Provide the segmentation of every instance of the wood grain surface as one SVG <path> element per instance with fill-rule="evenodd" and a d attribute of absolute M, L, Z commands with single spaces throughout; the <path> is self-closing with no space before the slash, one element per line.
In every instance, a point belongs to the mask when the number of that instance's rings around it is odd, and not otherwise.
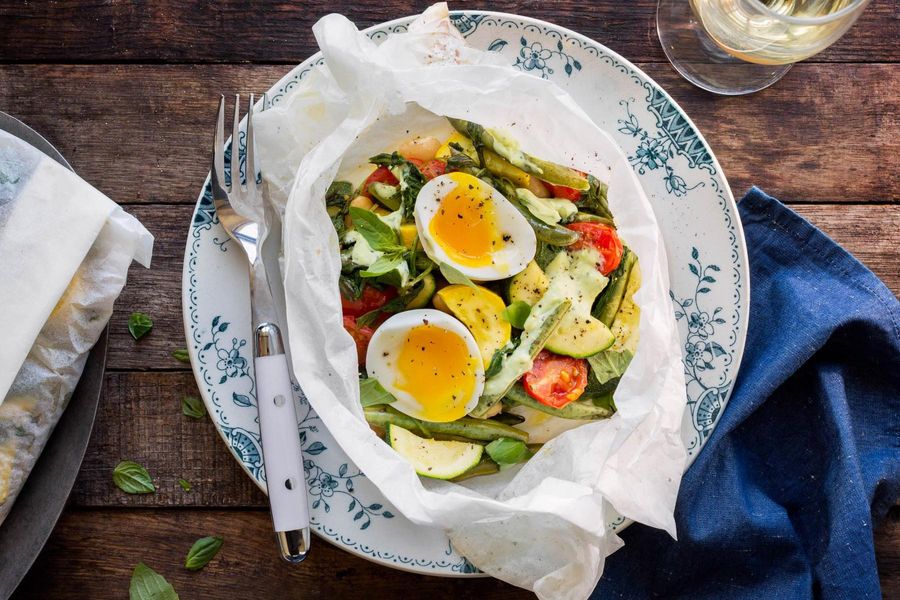
<path fill-rule="evenodd" d="M 153 2 L 70 0 L 24 3 L 7 0 L 0 3 L 0 62 L 188 62 L 278 62 L 293 65 L 317 50 L 309 30 L 320 17 L 339 10 L 344 3 L 319 0 L 300 2 L 281 1 L 269 2 L 181 0 L 157 0 Z M 575 0 L 557 0 L 553 2 L 498 0 L 490 2 L 450 1 L 452 10 L 480 9 L 518 14 L 550 21 L 601 41 L 615 51 L 635 61 L 666 61 L 655 35 L 656 0 L 586 2 Z M 889 40 L 900 37 L 900 25 L 893 0 L 875 0 L 866 10 L 855 27 L 835 45 L 816 57 L 815 61 L 842 62 L 888 62 L 900 60 L 900 48 Z M 348 13 L 360 28 L 423 11 L 432 1 L 384 0 L 354 3 Z"/>
<path fill-rule="evenodd" d="M 219 94 L 264 92 L 291 68 L 279 65 L 0 65 L 0 104 L 43 133 L 62 152 L 79 173 L 121 204 L 148 203 L 193 204 L 209 166 L 213 122 Z M 754 95 L 719 99 L 684 82 L 668 64 L 642 63 L 638 65 L 661 84 L 692 117 L 716 153 L 736 197 L 753 185 L 762 185 L 786 200 L 809 202 L 900 202 L 900 173 L 887 167 L 899 154 L 900 68 L 892 64 L 859 64 L 839 66 L 812 63 L 797 65 L 779 84 Z"/>
<path fill-rule="evenodd" d="M 125 598 L 132 567 L 141 560 L 167 577 L 184 598 L 350 598 L 439 597 L 524 598 L 530 595 L 492 579 L 452 580 L 403 573 L 375 565 L 318 540 L 308 562 L 296 570 L 275 560 L 265 498 L 235 462 L 209 419 L 191 420 L 180 413 L 181 396 L 199 394 L 189 368 L 169 355 L 185 345 L 180 305 L 182 260 L 193 203 L 208 169 L 212 118 L 217 94 L 262 92 L 316 49 L 310 28 L 320 16 L 343 7 L 361 27 L 420 11 L 428 2 L 393 0 L 371 3 L 238 0 L 202 1 L 59 0 L 54 2 L 0 0 L 0 109 L 16 115 L 46 136 L 85 178 L 137 216 L 157 238 L 152 270 L 134 267 L 111 323 L 108 370 L 93 437 L 67 511 L 15 599 Z M 853 29 L 829 50 L 797 66 L 777 85 L 752 96 L 723 98 L 700 92 L 681 79 L 666 62 L 655 34 L 655 0 L 584 2 L 495 1 L 453 3 L 452 8 L 484 8 L 535 16 L 584 33 L 626 56 L 662 85 L 691 116 L 716 153 L 736 197 L 756 183 L 783 200 L 846 247 L 900 295 L 900 92 L 900 12 L 894 0 L 874 0 Z M 900 510 L 896 506 L 874 533 L 884 598 L 900 598 Z M 154 495 L 126 496 L 111 483 L 110 470 L 122 458 L 146 464 L 159 489 Z M 220 555 L 204 570 L 193 574 L 181 566 L 192 541 L 206 535 L 223 535 L 227 541 Z M 155 321 L 153 332 L 136 344 L 126 330 L 128 313 L 146 311 Z M 194 485 L 185 493 L 176 482 L 183 477 Z"/>

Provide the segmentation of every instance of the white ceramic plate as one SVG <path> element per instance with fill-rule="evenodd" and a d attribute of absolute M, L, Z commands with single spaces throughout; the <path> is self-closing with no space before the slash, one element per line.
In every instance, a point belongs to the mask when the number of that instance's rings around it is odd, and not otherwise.
<path fill-rule="evenodd" d="M 500 52 L 517 68 L 560 84 L 577 100 L 597 124 L 611 133 L 629 158 L 654 209 L 663 232 L 669 259 L 672 304 L 683 342 L 687 403 L 683 433 L 691 462 L 706 442 L 729 398 L 743 350 L 748 316 L 749 275 L 744 240 L 734 199 L 713 153 L 688 117 L 656 83 L 624 58 L 582 35 L 539 20 L 501 13 L 469 11 L 453 13 L 454 23 L 474 47 Z M 265 489 L 253 379 L 250 317 L 245 260 L 219 225 L 213 208 L 207 180 L 198 201 L 188 235 L 183 276 L 184 321 L 194 373 L 211 417 L 236 459 L 259 486 Z M 301 396 L 297 400 L 313 528 L 321 537 L 353 553 L 395 568 L 435 575 L 474 576 L 478 571 L 452 549 L 441 531 L 416 526 L 399 515 L 345 455 Z M 269 90 L 269 102 L 276 104 L 323 59 L 318 53 L 302 63 Z M 377 42 L 391 33 L 405 31 L 409 17 L 372 27 L 366 32 Z M 609 528 L 620 528 L 628 523 L 621 517 L 611 519 Z M 243 154 L 243 135 L 238 143 Z"/>

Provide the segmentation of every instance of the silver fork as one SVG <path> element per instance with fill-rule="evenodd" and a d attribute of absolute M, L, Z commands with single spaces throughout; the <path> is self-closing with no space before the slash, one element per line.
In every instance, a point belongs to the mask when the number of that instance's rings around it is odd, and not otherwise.
<path fill-rule="evenodd" d="M 230 166 L 231 172 L 231 188 L 226 190 L 224 172 L 224 125 L 225 97 L 221 97 L 218 111 L 211 178 L 213 202 L 220 221 L 230 237 L 243 249 L 250 267 L 251 310 L 255 332 L 254 360 L 261 439 L 268 494 L 276 537 L 281 557 L 292 563 L 300 563 L 306 556 L 310 543 L 309 517 L 301 448 L 290 371 L 280 330 L 275 321 L 274 303 L 261 255 L 261 245 L 265 239 L 266 229 L 263 192 L 257 183 L 252 122 L 255 98 L 251 94 L 246 129 L 246 185 L 242 185 L 240 177 L 239 135 L 240 123 L 240 96 L 236 94 L 232 129 Z"/>

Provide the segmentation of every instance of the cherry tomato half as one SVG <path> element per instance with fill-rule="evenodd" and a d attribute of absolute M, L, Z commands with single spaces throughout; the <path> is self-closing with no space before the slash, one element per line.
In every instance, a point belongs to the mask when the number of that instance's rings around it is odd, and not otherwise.
<path fill-rule="evenodd" d="M 563 198 L 574 202 L 580 200 L 582 193 L 578 190 L 569 187 L 558 185 L 554 185 L 547 182 L 543 182 L 545 186 L 547 186 L 555 198 Z"/>
<path fill-rule="evenodd" d="M 621 261 L 623 253 L 623 245 L 614 228 L 604 224 L 588 222 L 579 222 L 567 225 L 568 228 L 581 233 L 581 239 L 570 245 L 567 249 L 576 250 L 590 246 L 596 249 L 604 260 L 600 270 L 604 275 L 608 275 L 618 267 Z"/>
<path fill-rule="evenodd" d="M 406 159 L 418 168 L 427 181 L 442 175 L 446 172 L 446 164 L 443 160 L 435 159 L 424 161 L 413 158 Z"/>
<path fill-rule="evenodd" d="M 357 317 L 383 306 L 389 301 L 397 296 L 397 290 L 392 287 L 386 287 L 383 289 L 378 289 L 371 285 L 364 285 L 361 296 L 357 299 L 349 299 L 341 295 L 342 312 L 346 316 Z"/>
<path fill-rule="evenodd" d="M 586 360 L 573 358 L 557 355 L 546 350 L 542 350 L 535 359 L 531 370 L 524 375 L 523 382 L 526 392 L 536 400 L 541 403 L 554 408 L 561 408 L 580 397 L 585 390 L 587 383 L 588 364 Z"/>
<path fill-rule="evenodd" d="M 384 166 L 380 166 L 367 177 L 362 186 L 362 194 L 369 197 L 368 186 L 373 183 L 382 183 L 390 185 L 397 185 L 399 182 L 397 178 L 391 173 L 390 169 Z"/>
<path fill-rule="evenodd" d="M 343 324 L 348 333 L 353 337 L 357 347 L 358 360 L 358 364 L 361 365 L 365 363 L 366 354 L 369 343 L 374 333 L 374 329 L 370 327 L 366 326 L 359 327 L 356 322 L 356 318 L 351 316 L 343 316 Z"/>

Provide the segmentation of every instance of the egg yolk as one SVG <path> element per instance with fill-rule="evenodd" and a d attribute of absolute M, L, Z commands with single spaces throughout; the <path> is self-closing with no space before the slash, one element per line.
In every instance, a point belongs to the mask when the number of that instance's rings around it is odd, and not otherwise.
<path fill-rule="evenodd" d="M 463 173 L 451 173 L 450 178 L 456 185 L 440 199 L 440 206 L 429 224 L 429 229 L 435 242 L 446 251 L 451 261 L 465 266 L 480 267 L 492 264 L 492 253 L 498 251 L 504 243 L 497 226 L 495 209 L 490 188 L 481 183 L 476 177 Z"/>
<path fill-rule="evenodd" d="M 464 340 L 457 334 L 434 325 L 424 324 L 410 329 L 405 338 L 395 364 L 397 376 L 394 386 L 398 389 L 411 395 L 422 407 L 422 419 L 435 422 L 446 422 L 456 420 L 466 414 L 466 404 L 471 398 L 476 387 L 475 362 Z"/>

